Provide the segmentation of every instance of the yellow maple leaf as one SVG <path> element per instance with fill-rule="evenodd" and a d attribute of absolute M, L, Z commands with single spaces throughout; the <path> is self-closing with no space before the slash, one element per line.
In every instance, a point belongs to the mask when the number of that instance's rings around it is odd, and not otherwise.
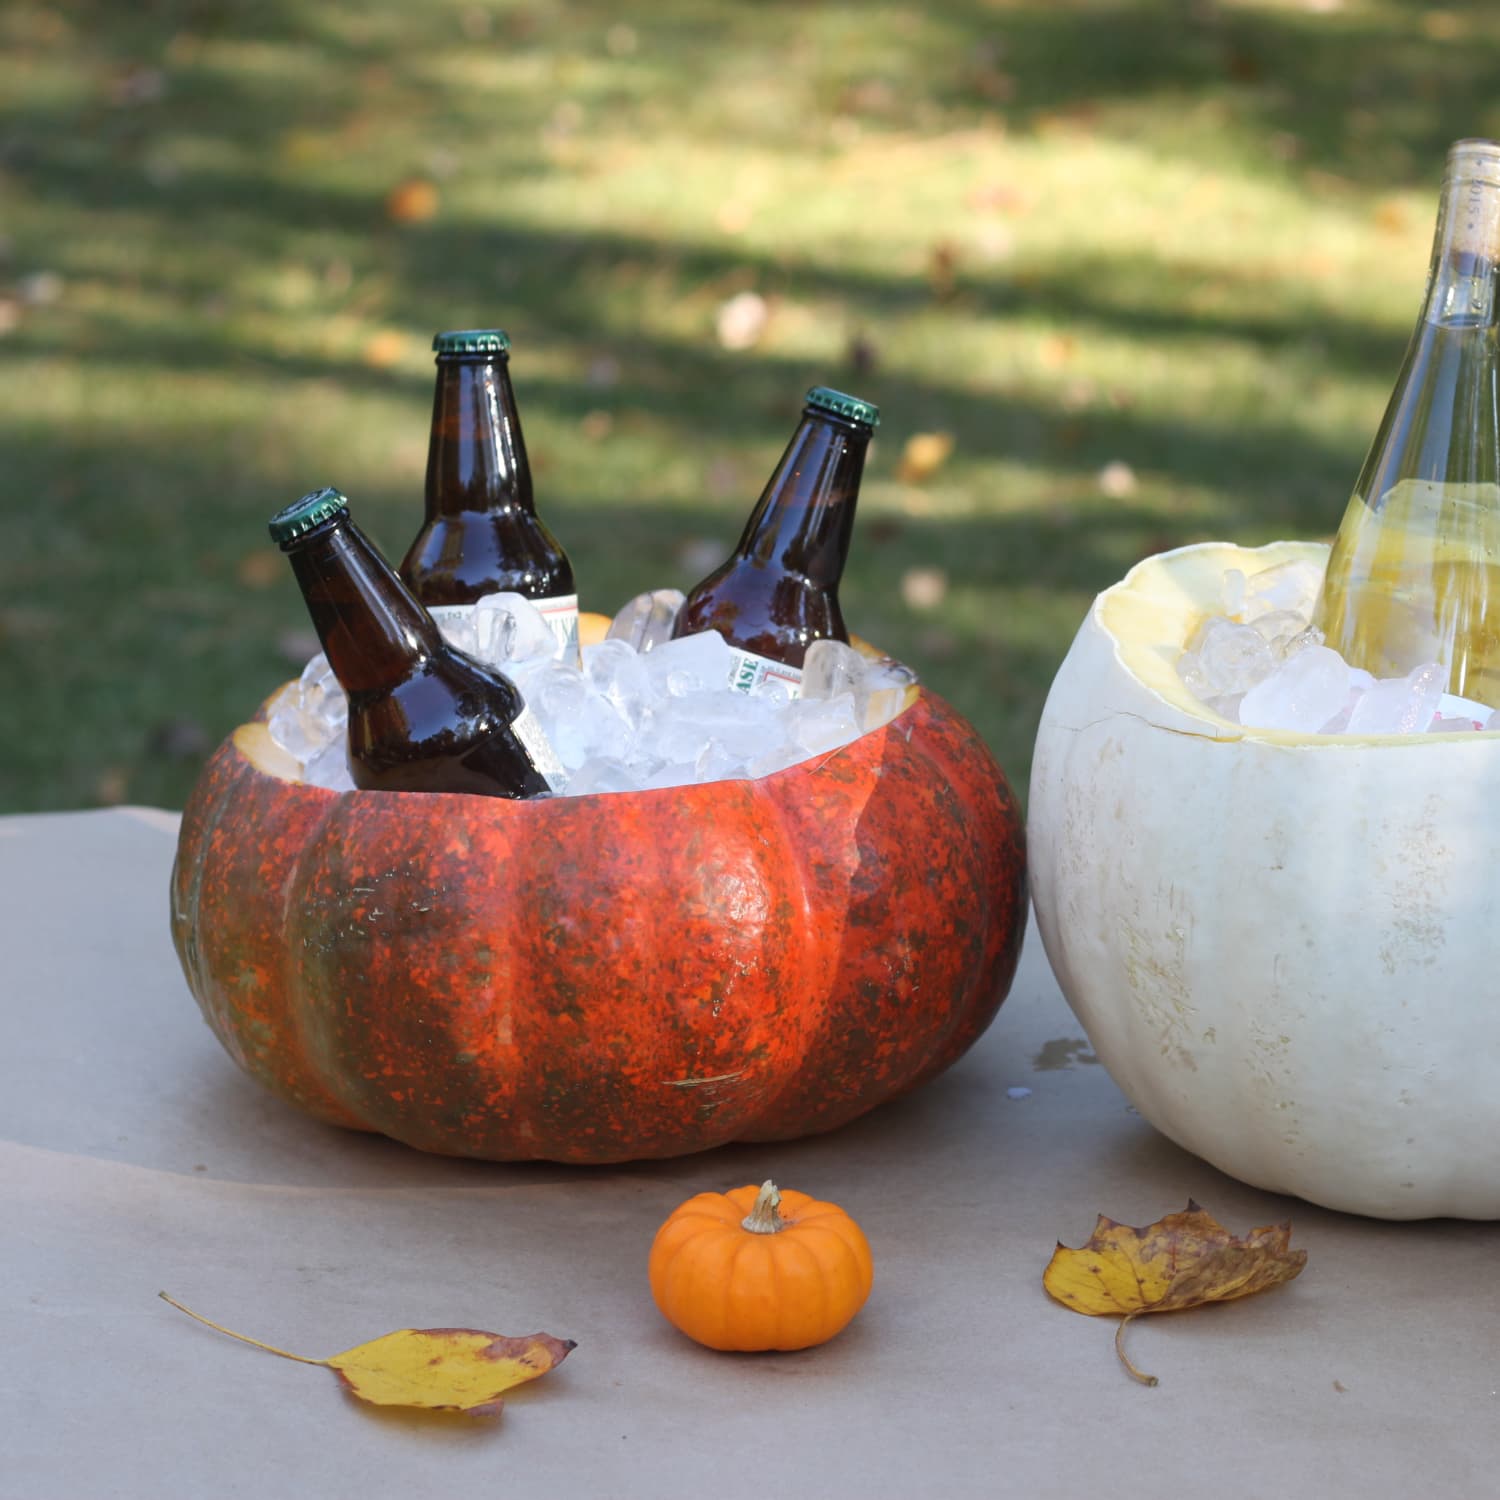
<path fill-rule="evenodd" d="M 1234 1236 L 1190 1199 L 1187 1208 L 1140 1229 L 1100 1216 L 1089 1242 L 1075 1250 L 1059 1244 L 1043 1275 L 1044 1288 L 1055 1299 L 1079 1313 L 1122 1316 L 1115 1342 L 1120 1359 L 1134 1378 L 1153 1386 L 1157 1378 L 1143 1374 L 1126 1358 L 1121 1341 L 1125 1328 L 1135 1317 L 1149 1313 L 1181 1310 L 1252 1295 L 1294 1279 L 1306 1265 L 1306 1250 L 1290 1250 L 1291 1223 L 1254 1229 L 1242 1239 Z"/>
<path fill-rule="evenodd" d="M 479 1330 L 458 1328 L 402 1329 L 324 1359 L 301 1356 L 234 1332 L 196 1313 L 162 1291 L 158 1296 L 189 1316 L 226 1335 L 290 1360 L 333 1368 L 351 1394 L 374 1405 L 410 1407 L 433 1411 L 460 1411 L 477 1417 L 499 1414 L 503 1392 L 547 1373 L 565 1358 L 576 1342 L 540 1334 L 510 1338 Z"/>

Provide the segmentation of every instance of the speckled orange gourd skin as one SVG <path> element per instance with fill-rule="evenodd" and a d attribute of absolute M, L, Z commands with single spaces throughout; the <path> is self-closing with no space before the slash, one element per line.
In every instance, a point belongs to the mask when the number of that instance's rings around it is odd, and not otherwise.
<path fill-rule="evenodd" d="M 211 758 L 185 810 L 172 880 L 172 930 L 188 982 L 217 1038 L 245 1071 L 325 1121 L 383 1133 L 425 1151 L 490 1159 L 602 1163 L 685 1154 L 737 1140 L 780 1140 L 835 1128 L 947 1068 L 985 1031 L 1012 981 L 1025 923 L 1026 891 L 1023 820 L 1003 774 L 969 724 L 926 691 L 889 725 L 832 754 L 760 780 L 527 803 L 465 796 L 330 792 L 265 775 L 229 740 Z"/>

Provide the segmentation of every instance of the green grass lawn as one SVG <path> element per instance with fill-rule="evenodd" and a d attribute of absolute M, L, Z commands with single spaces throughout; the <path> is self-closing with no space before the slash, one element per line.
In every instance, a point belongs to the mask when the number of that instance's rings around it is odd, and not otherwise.
<path fill-rule="evenodd" d="M 1457 136 L 1500 134 L 1494 78 L 1500 14 L 1479 2 L 1436 9 L 1388 0 L 759 4 L 264 2 L 10 3 L 0 11 L 0 615 L 0 812 L 134 801 L 180 806 L 205 752 L 308 654 L 308 619 L 264 519 L 307 488 L 336 483 L 390 553 L 403 551 L 419 521 L 435 329 L 505 325 L 542 511 L 574 559 L 585 606 L 609 611 L 642 587 L 689 586 L 735 538 L 813 382 L 854 389 L 883 407 L 843 595 L 852 626 L 905 659 L 977 723 L 1020 789 L 1047 685 L 1092 595 L 1144 554 L 1196 539 L 1326 535 L 1336 526 L 1418 307 L 1444 149 Z M 724 346 L 719 310 L 746 290 L 765 299 L 765 327 L 747 348 Z M 907 439 L 949 432 L 952 457 L 927 478 L 899 477 Z"/>

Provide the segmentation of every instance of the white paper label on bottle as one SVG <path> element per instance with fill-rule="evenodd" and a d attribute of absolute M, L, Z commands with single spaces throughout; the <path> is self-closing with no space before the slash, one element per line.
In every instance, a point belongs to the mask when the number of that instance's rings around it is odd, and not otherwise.
<path fill-rule="evenodd" d="M 551 629 L 559 644 L 559 659 L 570 665 L 578 665 L 581 660 L 578 629 L 578 596 L 574 594 L 534 600 L 534 604 Z"/>
<path fill-rule="evenodd" d="M 579 666 L 581 662 L 578 634 L 578 600 L 575 594 L 527 601 L 538 610 L 557 643 L 554 655 L 568 665 Z M 483 641 L 476 642 L 469 624 L 478 607 L 477 603 L 457 605 L 429 605 L 428 611 L 449 644 L 476 655 L 481 660 L 502 668 L 507 664 L 503 658 L 493 657 L 485 650 Z M 483 598 L 497 597 L 493 594 Z"/>
<path fill-rule="evenodd" d="M 559 792 L 566 786 L 567 774 L 540 721 L 529 707 L 523 707 L 521 714 L 512 722 L 510 727 L 525 749 L 537 769 L 553 792 Z"/>
<path fill-rule="evenodd" d="M 792 698 L 800 697 L 803 674 L 801 669 L 731 646 L 730 650 L 732 659 L 728 685 L 733 690 L 748 694 L 756 694 L 773 690 L 773 684 Z"/>

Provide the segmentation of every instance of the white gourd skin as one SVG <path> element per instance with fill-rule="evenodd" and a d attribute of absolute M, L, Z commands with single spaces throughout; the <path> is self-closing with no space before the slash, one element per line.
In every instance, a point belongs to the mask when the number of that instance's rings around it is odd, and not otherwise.
<path fill-rule="evenodd" d="M 1176 676 L 1175 659 L 1202 615 L 1219 611 L 1219 578 L 1231 566 L 1249 574 L 1299 557 L 1323 566 L 1326 546 L 1278 542 L 1255 551 L 1208 543 L 1149 558 L 1096 600 L 1053 684 L 1040 723 L 1030 787 L 1028 848 L 1039 931 L 1061 988 L 1109 1072 L 1141 1114 L 1171 1139 L 1242 1181 L 1341 1210 L 1384 1218 L 1500 1218 L 1500 733 L 1342 737 L 1244 729 L 1201 707 Z"/>

